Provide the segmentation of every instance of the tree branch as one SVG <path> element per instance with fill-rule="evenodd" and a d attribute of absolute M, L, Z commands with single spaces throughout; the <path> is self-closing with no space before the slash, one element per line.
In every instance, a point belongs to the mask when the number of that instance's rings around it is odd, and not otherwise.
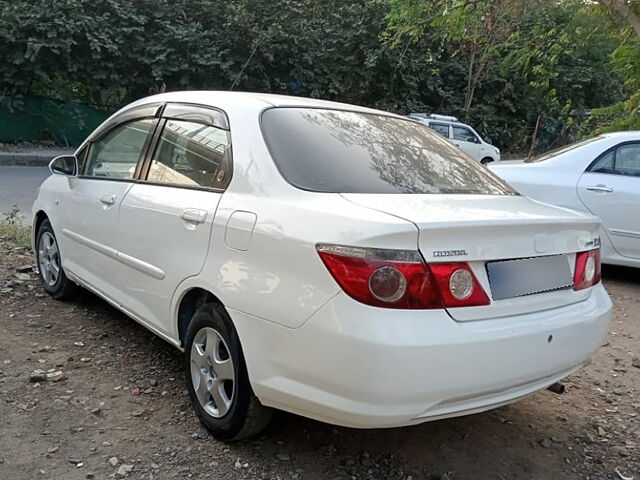
<path fill-rule="evenodd" d="M 629 4 L 627 4 L 625 0 L 596 0 L 603 6 L 620 17 L 630 25 L 638 36 L 640 38 L 640 17 L 634 12 Z"/>

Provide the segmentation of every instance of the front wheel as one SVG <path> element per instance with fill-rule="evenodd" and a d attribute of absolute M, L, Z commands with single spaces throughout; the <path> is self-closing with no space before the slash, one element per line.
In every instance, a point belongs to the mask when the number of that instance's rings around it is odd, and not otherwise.
<path fill-rule="evenodd" d="M 224 308 L 216 304 L 205 304 L 196 311 L 189 326 L 185 348 L 185 372 L 187 387 L 193 406 L 200 421 L 217 439 L 227 441 L 238 440 L 255 435 L 265 428 L 272 416 L 272 410 L 261 405 L 253 393 L 248 377 L 246 366 L 238 337 L 229 317 Z"/>
<path fill-rule="evenodd" d="M 494 161 L 493 158 L 490 157 L 486 157 L 482 159 L 481 162 L 482 165 L 486 165 L 493 162 Z"/>
<path fill-rule="evenodd" d="M 46 292 L 54 298 L 60 300 L 65 300 L 71 298 L 77 291 L 77 285 L 68 279 L 63 269 L 60 250 L 57 240 L 50 223 L 48 219 L 44 220 L 37 232 L 36 243 L 36 257 L 40 279 Z"/>

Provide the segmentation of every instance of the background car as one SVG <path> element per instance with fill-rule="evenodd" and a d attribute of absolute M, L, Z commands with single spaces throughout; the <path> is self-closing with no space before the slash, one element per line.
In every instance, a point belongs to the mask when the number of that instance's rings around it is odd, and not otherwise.
<path fill-rule="evenodd" d="M 601 235 L 603 263 L 640 267 L 640 131 L 630 131 L 605 134 L 566 146 L 527 161 L 505 161 L 488 167 L 521 193 L 540 201 L 598 215 L 602 221 Z"/>
<path fill-rule="evenodd" d="M 462 150 L 473 159 L 483 164 L 499 161 L 501 157 L 499 149 L 487 142 L 469 125 L 459 122 L 456 117 L 435 114 L 417 113 L 412 113 L 408 116 L 428 126 L 444 137 L 448 139 Z"/>

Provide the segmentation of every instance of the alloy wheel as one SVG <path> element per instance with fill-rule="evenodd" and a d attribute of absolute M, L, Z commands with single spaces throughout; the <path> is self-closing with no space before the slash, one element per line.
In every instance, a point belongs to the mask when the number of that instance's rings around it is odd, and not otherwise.
<path fill-rule="evenodd" d="M 57 282 L 60 275 L 60 260 L 59 249 L 55 237 L 49 232 L 44 232 L 40 238 L 38 248 L 38 260 L 40 273 L 44 282 L 50 287 L 53 287 Z"/>
<path fill-rule="evenodd" d="M 215 418 L 222 418 L 228 413 L 233 403 L 235 391 L 235 370 L 228 346 L 218 331 L 209 327 L 204 327 L 196 334 L 191 349 L 191 378 L 196 396 L 202 408 L 210 415 Z"/>

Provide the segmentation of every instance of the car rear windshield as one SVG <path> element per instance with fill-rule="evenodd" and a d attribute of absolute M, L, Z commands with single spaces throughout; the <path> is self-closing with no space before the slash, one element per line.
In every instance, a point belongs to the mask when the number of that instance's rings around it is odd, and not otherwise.
<path fill-rule="evenodd" d="M 474 194 L 497 195 L 517 195 L 508 185 L 429 128 L 416 122 L 385 115 L 327 109 L 276 107 L 264 111 L 261 120 L 263 134 L 273 158 L 280 172 L 289 183 L 301 189 L 319 192 L 344 193 Z"/>
<path fill-rule="evenodd" d="M 590 138 L 557 148 L 547 152 L 541 155 L 525 160 L 526 163 L 533 163 L 542 162 L 554 158 L 591 143 L 601 139 L 603 137 L 601 136 Z"/>

